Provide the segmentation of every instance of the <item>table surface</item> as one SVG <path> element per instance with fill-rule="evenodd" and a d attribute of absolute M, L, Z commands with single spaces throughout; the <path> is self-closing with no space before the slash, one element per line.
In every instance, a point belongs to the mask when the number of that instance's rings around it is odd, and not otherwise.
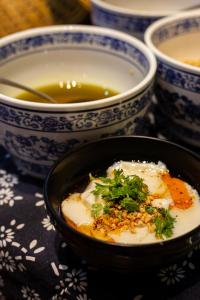
<path fill-rule="evenodd" d="M 42 299 L 93 300 L 129 300 L 152 299 L 200 299 L 200 245 L 181 260 L 171 265 L 160 268 L 151 272 L 123 275 L 91 270 L 84 261 L 74 255 L 66 244 L 55 230 L 46 212 L 42 192 L 42 182 L 19 173 L 17 170 L 10 157 L 3 148 L 0 148 L 0 266 L 0 299 L 19 300 L 23 299 L 36 300 Z"/>

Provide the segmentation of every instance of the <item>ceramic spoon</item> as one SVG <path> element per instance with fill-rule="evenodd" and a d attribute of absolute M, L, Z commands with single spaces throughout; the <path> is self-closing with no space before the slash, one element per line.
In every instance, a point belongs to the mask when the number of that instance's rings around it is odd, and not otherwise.
<path fill-rule="evenodd" d="M 0 84 L 2 84 L 10 86 L 24 90 L 29 92 L 37 96 L 46 100 L 47 100 L 52 103 L 56 103 L 56 101 L 51 97 L 45 93 L 41 92 L 27 86 L 23 85 L 23 84 L 12 81 L 5 78 L 0 77 Z"/>

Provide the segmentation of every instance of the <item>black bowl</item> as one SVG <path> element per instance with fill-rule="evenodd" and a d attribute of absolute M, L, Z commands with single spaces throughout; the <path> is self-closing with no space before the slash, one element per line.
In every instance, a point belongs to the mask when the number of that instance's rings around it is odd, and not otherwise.
<path fill-rule="evenodd" d="M 178 259 L 198 243 L 200 242 L 200 225 L 196 228 L 188 233 L 176 238 L 158 243 L 146 244 L 129 245 L 109 243 L 87 236 L 77 231 L 65 223 L 60 213 L 60 204 L 66 194 L 76 189 L 81 190 L 88 183 L 88 173 L 99 174 L 103 172 L 113 163 L 120 160 L 137 160 L 153 162 L 161 161 L 165 163 L 173 175 L 181 177 L 189 183 L 200 192 L 200 157 L 188 150 L 176 144 L 166 141 L 147 137 L 129 136 L 127 137 L 117 137 L 104 139 L 86 144 L 72 152 L 67 154 L 56 163 L 49 173 L 45 181 L 44 192 L 47 210 L 56 228 L 63 236 L 69 245 L 77 255 L 82 257 L 91 265 L 96 268 L 103 268 L 116 271 L 129 271 L 138 270 L 155 267 Z"/>

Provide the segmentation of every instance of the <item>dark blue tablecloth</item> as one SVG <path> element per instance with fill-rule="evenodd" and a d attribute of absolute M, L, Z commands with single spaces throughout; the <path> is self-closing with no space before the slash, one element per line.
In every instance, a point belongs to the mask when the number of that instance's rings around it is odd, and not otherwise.
<path fill-rule="evenodd" d="M 175 299 L 200 299 L 200 246 L 196 248 L 185 257 L 171 265 L 167 266 L 161 266 L 158 270 L 150 271 L 141 274 L 135 273 L 127 275 L 104 272 L 100 272 L 90 269 L 85 262 L 74 255 L 66 244 L 55 230 L 46 212 L 42 192 L 42 182 L 18 173 L 9 155 L 0 147 L 0 299 L 19 300 L 23 299 L 36 300 L 42 299 L 105 300 Z"/>

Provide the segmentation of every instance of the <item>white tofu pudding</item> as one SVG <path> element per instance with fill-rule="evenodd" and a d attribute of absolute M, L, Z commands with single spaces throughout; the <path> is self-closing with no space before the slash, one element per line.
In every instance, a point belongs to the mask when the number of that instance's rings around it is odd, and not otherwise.
<path fill-rule="evenodd" d="M 172 177 L 166 165 L 161 162 L 156 163 L 143 161 L 144 162 L 132 161 L 119 161 L 108 168 L 106 177 L 95 178 L 90 173 L 90 181 L 84 192 L 71 194 L 61 203 L 61 212 L 66 222 L 77 230 L 95 238 L 110 242 L 126 244 L 143 244 L 160 242 L 167 239 L 171 239 L 182 235 L 197 227 L 200 223 L 200 198 L 197 191 L 191 186 L 180 178 Z"/>

